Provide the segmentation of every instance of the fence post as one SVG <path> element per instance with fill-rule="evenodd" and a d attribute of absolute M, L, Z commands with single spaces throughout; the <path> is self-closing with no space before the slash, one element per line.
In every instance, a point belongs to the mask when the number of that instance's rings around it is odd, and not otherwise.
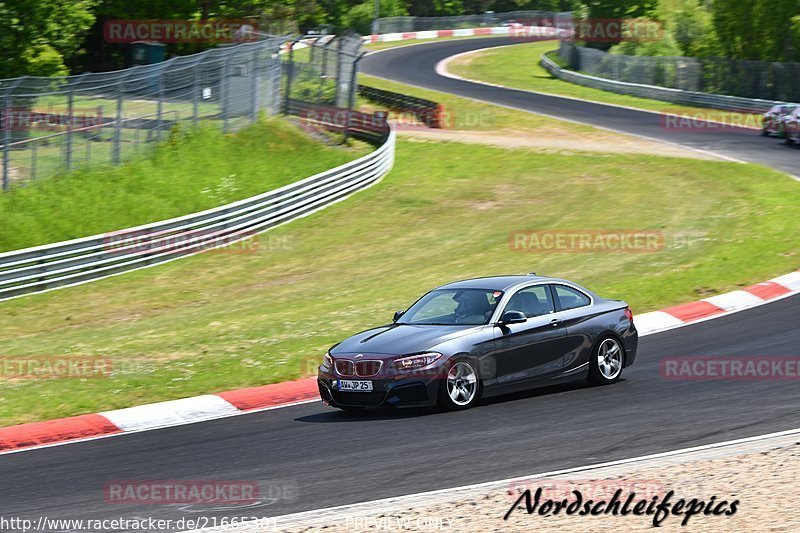
<path fill-rule="evenodd" d="M 162 137 L 163 121 L 163 111 L 164 89 L 164 80 L 165 76 L 163 67 L 159 71 L 159 90 L 157 106 L 157 129 L 156 136 L 157 142 L 160 142 Z"/>
<path fill-rule="evenodd" d="M 253 110 L 253 124 L 257 121 L 259 113 L 260 101 L 260 97 L 259 93 L 261 69 L 259 59 L 261 50 L 255 50 L 253 57 L 253 61 L 252 76 L 253 80 L 252 87 L 253 94 L 252 98 Z"/>
<path fill-rule="evenodd" d="M 194 71 L 194 80 L 193 103 L 193 114 L 192 119 L 193 127 L 196 127 L 198 122 L 199 106 L 199 101 L 202 95 L 202 90 L 200 76 L 200 66 L 202 62 L 198 61 L 195 66 Z"/>
<path fill-rule="evenodd" d="M 70 87 L 68 95 L 67 124 L 67 130 L 65 146 L 65 165 L 68 172 L 72 167 L 72 162 L 73 126 L 72 121 L 74 113 L 74 87 Z"/>
<path fill-rule="evenodd" d="M 298 37 L 290 43 L 289 51 L 289 58 L 286 77 L 286 89 L 284 97 L 284 114 L 289 116 L 290 106 L 289 101 L 290 101 L 293 78 L 294 70 L 294 46 L 302 39 Z M 282 63 L 281 68 L 285 67 Z"/>
<path fill-rule="evenodd" d="M 11 84 L 6 93 L 4 101 L 2 121 L 3 127 L 3 150 L 2 159 L 3 163 L 2 178 L 2 187 L 5 192 L 10 188 L 10 155 L 11 133 L 12 107 L 12 93 L 17 86 L 21 83 L 24 78 L 19 78 L 16 82 Z"/>
<path fill-rule="evenodd" d="M 320 103 L 322 102 L 323 93 L 324 89 L 324 84 L 327 78 L 328 72 L 328 58 L 330 41 L 323 45 L 322 50 L 322 63 L 320 79 L 320 83 L 317 101 Z"/>
<path fill-rule="evenodd" d="M 11 116 L 11 91 L 9 90 L 4 99 L 3 114 L 3 160 L 2 183 L 3 190 L 6 191 L 9 189 L 9 172 L 10 156 L 11 128 L 10 122 Z"/>
<path fill-rule="evenodd" d="M 351 72 L 351 76 L 350 89 L 348 97 L 348 110 L 346 116 L 346 120 L 344 136 L 344 144 L 348 142 L 350 134 L 350 129 L 351 117 L 355 104 L 355 100 L 357 81 L 358 67 L 359 63 L 366 54 L 367 53 L 361 53 L 353 62 Z"/>
<path fill-rule="evenodd" d="M 34 141 L 31 148 L 31 181 L 36 179 L 37 155 L 37 145 L 38 143 Z"/>
<path fill-rule="evenodd" d="M 223 133 L 228 133 L 228 115 L 229 107 L 228 100 L 229 96 L 228 77 L 228 67 L 229 61 L 223 61 L 222 74 L 220 82 L 220 95 L 221 109 L 223 121 Z"/>
<path fill-rule="evenodd" d="M 334 99 L 334 105 L 343 107 L 342 103 L 344 102 L 341 94 L 342 80 L 342 59 L 344 55 L 344 39 L 339 38 L 337 46 L 337 54 L 336 77 L 336 93 Z"/>
<path fill-rule="evenodd" d="M 114 125 L 114 133 L 112 147 L 112 164 L 119 164 L 121 157 L 121 143 L 123 104 L 124 89 L 123 88 L 125 77 L 118 81 L 117 90 L 116 115 Z"/>

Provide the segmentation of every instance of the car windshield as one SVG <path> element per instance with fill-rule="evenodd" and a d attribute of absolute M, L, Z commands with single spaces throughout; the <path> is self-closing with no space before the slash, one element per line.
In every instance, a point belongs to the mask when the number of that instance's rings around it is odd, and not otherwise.
<path fill-rule="evenodd" d="M 504 292 L 500 291 L 478 289 L 442 289 L 429 292 L 419 300 L 401 316 L 397 323 L 413 325 L 484 325 L 488 323 Z"/>

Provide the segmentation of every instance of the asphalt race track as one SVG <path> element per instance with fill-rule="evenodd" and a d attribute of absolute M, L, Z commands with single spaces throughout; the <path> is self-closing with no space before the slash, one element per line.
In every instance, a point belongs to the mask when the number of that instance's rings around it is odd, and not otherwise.
<path fill-rule="evenodd" d="M 761 137 L 756 131 L 740 129 L 715 127 L 711 125 L 707 128 L 668 128 L 660 114 L 610 106 L 583 101 L 510 89 L 498 88 L 440 76 L 434 71 L 437 64 L 448 57 L 473 50 L 519 43 L 507 37 L 447 41 L 389 49 L 368 56 L 361 62 L 364 73 L 453 94 L 590 124 L 623 132 L 627 132 L 702 150 L 708 150 L 724 156 L 744 161 L 764 164 L 794 175 L 800 175 L 800 146 L 786 145 L 781 139 Z M 671 104 L 665 103 L 665 109 Z"/>
<path fill-rule="evenodd" d="M 459 413 L 395 412 L 351 415 L 313 403 L 213 421 L 0 456 L 0 508 L 5 516 L 90 519 L 147 517 L 174 518 L 205 516 L 272 516 L 614 460 L 800 427 L 800 398 L 796 381 L 674 381 L 661 378 L 658 364 L 661 357 L 696 355 L 748 356 L 756 355 L 795 356 L 800 345 L 800 297 L 796 296 L 732 315 L 641 338 L 637 364 L 625 371 L 624 380 L 610 387 L 594 388 L 577 384 L 495 399 L 475 409 Z M 658 136 L 652 115 L 506 91 L 435 78 L 429 71 L 437 59 L 478 45 L 464 41 L 413 48 L 419 63 L 408 55 L 408 48 L 372 56 L 366 65 L 369 72 L 386 76 L 395 67 L 398 79 L 486 99 L 574 118 L 589 106 L 593 111 L 580 118 L 606 124 L 600 117 L 613 117 L 613 127 Z M 147 479 L 254 480 L 271 487 L 290 489 L 256 507 L 210 510 L 179 506 L 137 506 L 105 503 L 103 486 L 110 481 Z M 725 134 L 716 139 L 705 133 L 705 148 L 722 147 L 739 157 L 770 163 L 789 160 L 779 141 Z M 482 39 L 479 47 L 495 41 Z"/>

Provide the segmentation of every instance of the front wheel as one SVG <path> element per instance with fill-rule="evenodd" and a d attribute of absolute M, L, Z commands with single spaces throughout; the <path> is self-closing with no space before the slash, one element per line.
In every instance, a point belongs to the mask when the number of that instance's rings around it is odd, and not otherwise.
<path fill-rule="evenodd" d="M 444 377 L 439 390 L 439 406 L 446 410 L 463 410 L 472 407 L 479 400 L 481 383 L 476 369 L 473 363 L 462 358 L 452 363 Z"/>
<path fill-rule="evenodd" d="M 620 378 L 622 372 L 624 361 L 624 351 L 620 341 L 613 337 L 606 337 L 599 343 L 594 350 L 590 360 L 589 381 L 594 384 L 603 385 L 614 383 Z"/>

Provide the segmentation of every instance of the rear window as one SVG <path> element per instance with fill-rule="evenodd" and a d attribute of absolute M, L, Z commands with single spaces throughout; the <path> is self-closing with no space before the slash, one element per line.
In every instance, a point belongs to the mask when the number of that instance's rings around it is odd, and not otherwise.
<path fill-rule="evenodd" d="M 568 310 L 586 306 L 590 304 L 591 302 L 590 298 L 582 292 L 576 289 L 562 285 L 554 285 L 553 288 L 560 305 L 561 310 Z"/>

